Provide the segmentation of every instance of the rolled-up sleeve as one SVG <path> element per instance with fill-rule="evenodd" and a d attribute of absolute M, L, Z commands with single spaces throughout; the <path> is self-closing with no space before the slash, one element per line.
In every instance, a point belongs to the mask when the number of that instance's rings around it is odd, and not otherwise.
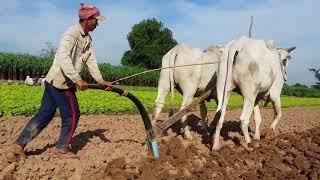
<path fill-rule="evenodd" d="M 101 73 L 98 67 L 98 65 L 96 61 L 96 58 L 95 58 L 92 46 L 91 45 L 89 50 L 90 52 L 90 56 L 89 56 L 87 61 L 86 62 L 86 63 L 88 67 L 88 69 L 90 73 L 95 80 L 96 81 L 99 83 L 103 82 L 104 81 L 102 77 Z"/>
<path fill-rule="evenodd" d="M 57 61 L 59 61 L 60 66 L 64 74 L 75 83 L 76 82 L 79 80 L 81 80 L 81 76 L 76 71 L 72 62 L 72 58 L 71 57 L 72 51 L 75 46 L 76 39 L 72 34 L 66 33 L 63 36 L 62 40 L 61 40 L 59 48 Z"/>

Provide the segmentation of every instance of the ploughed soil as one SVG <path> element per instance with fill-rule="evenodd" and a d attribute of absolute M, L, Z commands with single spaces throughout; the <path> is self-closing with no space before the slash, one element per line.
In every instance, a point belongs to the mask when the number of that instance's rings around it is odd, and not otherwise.
<path fill-rule="evenodd" d="M 273 109 L 262 109 L 261 141 L 255 141 L 249 144 L 249 148 L 243 145 L 244 140 L 241 132 L 239 118 L 242 110 L 229 110 L 226 114 L 226 119 L 221 134 L 221 140 L 222 148 L 217 151 L 210 151 L 208 138 L 203 137 L 199 122 L 199 112 L 194 112 L 189 115 L 188 122 L 192 129 L 193 141 L 184 140 L 178 130 L 179 124 L 167 131 L 165 136 L 159 138 L 160 158 L 156 160 L 149 154 L 146 142 L 146 134 L 140 115 L 102 115 L 82 116 L 77 129 L 71 143 L 72 149 L 77 158 L 71 158 L 53 156 L 52 152 L 60 130 L 60 117 L 56 117 L 49 126 L 25 147 L 26 156 L 14 162 L 7 162 L 10 156 L 9 149 L 19 134 L 31 117 L 0 117 L 0 179 L 269 179 L 320 179 L 320 106 L 310 108 L 291 108 L 283 109 L 283 116 L 275 131 L 270 131 L 269 127 L 273 118 Z M 250 133 L 253 137 L 254 129 L 254 123 L 250 122 Z M 209 119 L 213 118 L 213 112 L 209 112 Z M 168 114 L 161 114 L 163 120 Z"/>

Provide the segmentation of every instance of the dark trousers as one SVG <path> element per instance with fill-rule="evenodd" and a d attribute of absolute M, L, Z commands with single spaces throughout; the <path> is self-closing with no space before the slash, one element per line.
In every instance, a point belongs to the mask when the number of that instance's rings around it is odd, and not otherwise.
<path fill-rule="evenodd" d="M 16 141 L 16 144 L 20 145 L 24 148 L 29 141 L 30 141 L 40 133 L 52 120 L 56 111 L 57 106 L 58 107 L 61 115 L 62 122 L 60 136 L 55 147 L 62 151 L 66 151 L 70 143 L 73 134 L 77 126 L 80 115 L 80 113 L 77 98 L 75 94 L 75 90 L 61 90 L 56 88 L 49 84 L 50 83 L 45 82 L 45 89 L 40 109 L 38 113 L 31 119 L 23 130 L 20 135 Z"/>

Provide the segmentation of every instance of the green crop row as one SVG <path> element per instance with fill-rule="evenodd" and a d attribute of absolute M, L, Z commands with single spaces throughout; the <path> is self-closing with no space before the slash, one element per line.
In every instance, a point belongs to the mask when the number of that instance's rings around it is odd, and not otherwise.
<path fill-rule="evenodd" d="M 3 78 L 3 73 L 14 75 L 6 77 L 13 77 L 15 75 L 41 75 L 47 73 L 53 61 L 47 58 L 35 56 L 21 54 L 5 53 L 0 53 L 0 79 Z M 115 66 L 108 64 L 99 64 L 99 68 L 102 74 L 104 79 L 110 81 L 115 81 L 120 79 L 126 77 L 145 71 L 144 68 L 135 67 L 119 66 Z M 159 71 L 155 71 L 119 81 L 120 84 L 130 86 L 146 86 L 153 87 L 157 86 L 159 78 Z M 294 96 L 301 97 L 320 97 L 320 90 L 312 88 L 304 87 L 285 86 L 282 90 L 282 95 Z M 86 66 L 81 73 L 82 79 L 88 80 L 92 79 Z M 17 79 L 22 79 L 20 78 L 14 78 Z"/>
<path fill-rule="evenodd" d="M 14 73 L 12 74 L 22 73 L 31 75 L 32 74 L 39 74 L 37 75 L 45 74 L 47 73 L 53 61 L 47 58 L 46 58 L 35 56 L 24 54 L 4 53 L 0 53 L 0 71 L 4 73 Z"/>
<path fill-rule="evenodd" d="M 19 85 L 18 84 L 8 85 L 4 83 L 0 83 L 0 116 L 29 115 L 36 113 L 39 109 L 44 89 L 44 87 Z M 100 90 L 89 90 L 85 91 L 78 91 L 77 93 L 81 114 L 119 113 L 136 113 L 138 112 L 134 104 L 130 100 L 125 97 L 120 96 L 112 92 L 107 92 Z M 148 112 L 152 111 L 154 107 L 154 102 L 157 95 L 157 88 L 135 87 L 122 86 L 121 88 L 127 90 L 136 96 L 144 105 Z M 309 106 L 320 106 L 320 98 L 304 98 L 288 96 L 282 96 L 282 107 Z M 234 94 L 230 97 L 228 108 L 242 108 L 242 97 Z M 182 101 L 182 97 L 179 93 L 175 92 L 174 106 L 177 112 L 180 107 Z M 217 108 L 213 100 L 207 104 L 209 110 L 213 111 Z M 170 104 L 170 97 L 167 97 L 165 107 L 165 111 L 168 111 Z"/>
<path fill-rule="evenodd" d="M 52 60 L 47 58 L 29 55 L 25 54 L 3 53 L 0 52 L 0 79 L 6 77 L 14 79 L 19 79 L 24 78 L 28 75 L 34 76 L 38 75 L 45 75 L 49 70 L 52 64 Z M 99 64 L 99 68 L 104 79 L 110 81 L 115 81 L 128 76 L 145 71 L 145 69 L 137 67 L 117 66 L 113 66 L 109 64 Z M 156 86 L 158 82 L 159 76 L 159 72 L 151 72 L 123 80 L 118 83 L 132 86 Z M 84 80 L 88 80 L 92 79 L 88 70 L 86 66 L 80 74 Z"/>

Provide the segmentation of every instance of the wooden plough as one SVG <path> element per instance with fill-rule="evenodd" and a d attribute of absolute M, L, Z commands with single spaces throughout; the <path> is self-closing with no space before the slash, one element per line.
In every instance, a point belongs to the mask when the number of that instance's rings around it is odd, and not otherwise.
<path fill-rule="evenodd" d="M 194 107 L 203 101 L 209 96 L 211 95 L 212 90 L 210 89 L 200 96 L 196 98 L 195 99 L 192 103 L 188 105 L 184 108 L 179 111 L 164 121 L 156 123 L 153 128 L 154 132 L 156 136 L 159 136 L 170 127 L 177 121 L 182 118 L 185 114 L 189 113 Z"/>

